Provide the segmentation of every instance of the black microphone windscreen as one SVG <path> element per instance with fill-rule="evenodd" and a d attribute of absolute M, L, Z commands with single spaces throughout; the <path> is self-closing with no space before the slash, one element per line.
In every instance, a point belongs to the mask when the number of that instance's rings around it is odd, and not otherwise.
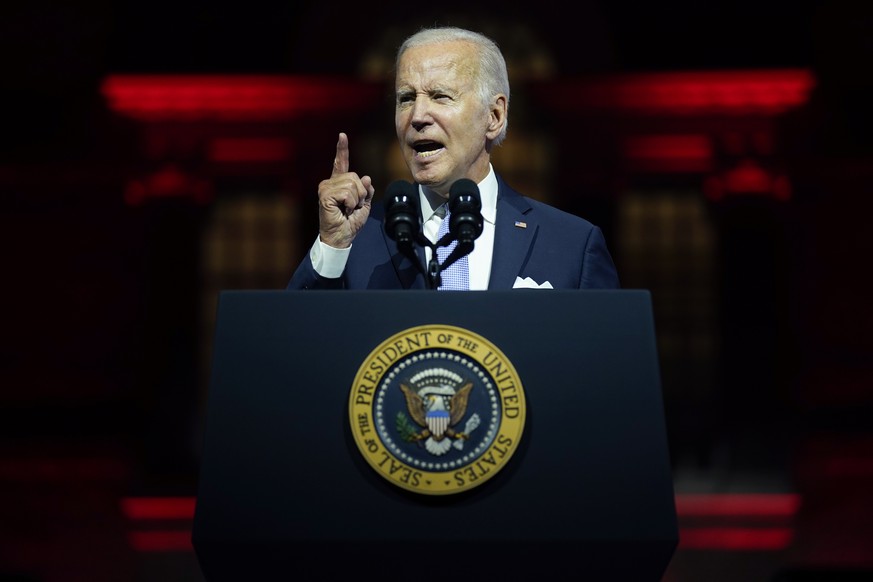
<path fill-rule="evenodd" d="M 483 228 L 483 218 L 481 214 L 481 198 L 478 185 L 470 179 L 462 178 L 453 183 L 450 189 L 449 205 L 449 211 L 451 215 L 450 224 L 450 230 L 460 242 L 470 243 L 481 235 Z"/>
<path fill-rule="evenodd" d="M 384 229 L 391 239 L 403 244 L 412 244 L 419 228 L 418 191 L 414 185 L 403 180 L 398 180 L 393 182 L 387 187 L 384 201 L 385 211 Z"/>
<path fill-rule="evenodd" d="M 480 201 L 480 195 L 478 186 L 472 179 L 463 178 L 454 182 L 450 188 L 450 198 L 457 198 L 465 194 L 473 197 L 478 201 Z"/>
<path fill-rule="evenodd" d="M 404 180 L 397 180 L 390 183 L 386 189 L 386 201 L 399 195 L 408 195 L 417 194 L 417 190 L 413 184 Z"/>

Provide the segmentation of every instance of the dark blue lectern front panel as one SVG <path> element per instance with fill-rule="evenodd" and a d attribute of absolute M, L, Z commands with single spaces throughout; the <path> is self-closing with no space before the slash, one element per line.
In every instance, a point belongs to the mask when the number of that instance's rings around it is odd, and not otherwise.
<path fill-rule="evenodd" d="M 360 573 L 411 573 L 431 559 L 468 573 L 549 575 L 556 578 L 660 580 L 678 541 L 650 294 L 643 290 L 599 291 L 516 290 L 502 292 L 362 291 L 226 291 L 220 295 L 193 540 L 207 580 L 317 578 Z M 519 447 L 507 465 L 484 485 L 455 495 L 427 496 L 403 490 L 379 476 L 359 452 L 349 429 L 349 394 L 358 369 L 371 351 L 388 337 L 411 327 L 434 324 L 460 326 L 488 339 L 512 362 L 523 384 L 528 413 Z"/>

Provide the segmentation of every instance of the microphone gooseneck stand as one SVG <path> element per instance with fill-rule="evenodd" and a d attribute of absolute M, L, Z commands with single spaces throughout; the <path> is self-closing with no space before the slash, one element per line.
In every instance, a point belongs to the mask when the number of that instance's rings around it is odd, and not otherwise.
<path fill-rule="evenodd" d="M 441 283 L 441 272 L 455 262 L 472 251 L 474 246 L 472 240 L 468 242 L 458 239 L 458 243 L 454 250 L 447 256 L 445 261 L 440 263 L 437 256 L 437 248 L 448 246 L 456 239 L 450 231 L 435 243 L 431 243 L 424 235 L 420 235 L 419 245 L 426 246 L 431 249 L 431 257 L 427 264 L 426 277 L 429 289 L 438 289 Z"/>
<path fill-rule="evenodd" d="M 441 271 L 472 251 L 474 247 L 474 240 L 481 234 L 483 223 L 478 187 L 472 180 L 460 179 L 453 184 L 450 190 L 449 206 L 452 218 L 449 230 L 442 238 L 434 243 L 425 237 L 421 229 L 421 220 L 417 202 L 419 190 L 413 184 L 401 180 L 391 183 L 386 192 L 385 208 L 386 212 L 384 226 L 387 235 L 396 242 L 399 250 L 414 263 L 424 277 L 429 289 L 434 290 L 439 288 Z M 457 239 L 457 245 L 442 264 L 438 261 L 437 248 L 448 246 Z M 425 267 L 416 252 L 415 243 L 431 250 L 431 257 Z"/>

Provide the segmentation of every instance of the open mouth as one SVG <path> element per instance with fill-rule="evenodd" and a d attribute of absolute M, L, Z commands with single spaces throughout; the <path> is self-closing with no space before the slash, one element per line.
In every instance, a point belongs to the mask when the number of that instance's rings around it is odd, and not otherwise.
<path fill-rule="evenodd" d="M 426 141 L 414 143 L 413 148 L 416 153 L 416 157 L 421 158 L 426 158 L 435 155 L 438 151 L 442 150 L 444 146 L 438 142 Z"/>

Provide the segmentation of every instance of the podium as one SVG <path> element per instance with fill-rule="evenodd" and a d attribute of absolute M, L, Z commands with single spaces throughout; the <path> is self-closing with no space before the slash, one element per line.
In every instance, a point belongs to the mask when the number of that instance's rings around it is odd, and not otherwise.
<path fill-rule="evenodd" d="M 206 581 L 335 580 L 342 576 L 374 576 L 383 581 L 481 576 L 542 580 L 661 580 L 679 541 L 650 294 L 645 290 L 522 290 L 481 292 L 387 291 L 225 291 L 220 293 L 192 542 Z M 368 388 L 357 387 L 376 348 L 400 332 L 448 325 L 484 339 L 507 359 L 523 386 L 524 425 L 510 457 L 477 486 L 441 494 L 426 494 L 393 482 L 364 453 L 358 427 L 350 418 L 357 390 L 372 396 Z"/>

